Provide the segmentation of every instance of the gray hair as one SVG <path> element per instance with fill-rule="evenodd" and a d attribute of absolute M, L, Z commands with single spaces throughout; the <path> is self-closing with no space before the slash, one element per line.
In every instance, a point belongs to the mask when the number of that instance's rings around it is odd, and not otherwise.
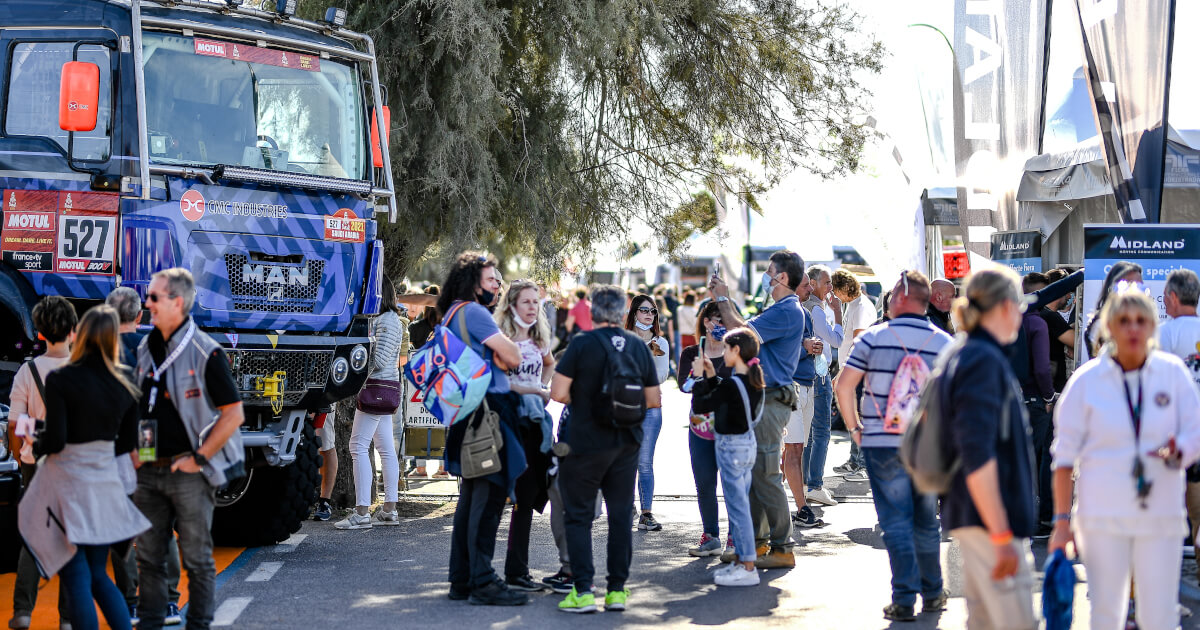
<path fill-rule="evenodd" d="M 591 302 L 591 315 L 594 322 L 601 322 L 620 326 L 623 322 L 627 304 L 625 291 L 616 285 L 596 285 L 591 288 L 589 298 Z"/>
<path fill-rule="evenodd" d="M 1195 272 L 1189 269 L 1175 269 L 1168 275 L 1165 287 L 1164 293 L 1175 293 L 1182 306 L 1196 307 L 1200 297 L 1200 279 Z"/>
<path fill-rule="evenodd" d="M 191 311 L 194 303 L 195 295 L 195 289 L 194 278 L 188 269 L 180 267 L 175 267 L 156 272 L 151 278 L 162 278 L 167 282 L 168 293 L 171 298 L 179 297 L 183 298 L 183 311 L 185 315 Z"/>
<path fill-rule="evenodd" d="M 140 313 L 142 304 L 139 296 L 136 291 L 129 287 L 118 287 L 109 294 L 106 299 L 106 304 L 114 308 L 118 314 L 120 323 L 125 324 L 137 321 Z"/>
<path fill-rule="evenodd" d="M 814 282 L 819 281 L 820 274 L 824 273 L 832 278 L 832 272 L 828 266 L 820 264 L 816 264 L 809 267 L 806 272 L 809 278 Z"/>

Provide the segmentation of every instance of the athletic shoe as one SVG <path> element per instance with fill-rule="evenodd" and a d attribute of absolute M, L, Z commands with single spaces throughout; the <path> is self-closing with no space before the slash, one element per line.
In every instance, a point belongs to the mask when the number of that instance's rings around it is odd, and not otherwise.
<path fill-rule="evenodd" d="M 756 567 L 762 569 L 791 568 L 795 568 L 795 557 L 791 551 L 781 549 L 777 549 L 763 555 L 759 555 L 754 563 Z"/>
<path fill-rule="evenodd" d="M 843 479 L 848 482 L 865 482 L 869 481 L 865 468 L 861 468 L 851 473 L 844 474 Z"/>
<path fill-rule="evenodd" d="M 948 590 L 943 590 L 936 596 L 932 598 L 928 598 L 922 597 L 923 603 L 921 612 L 926 613 L 939 612 L 945 610 L 950 594 Z"/>
<path fill-rule="evenodd" d="M 713 575 L 714 579 L 719 574 L 725 573 L 733 570 L 739 567 L 739 563 L 735 562 L 730 563 L 721 565 L 713 571 Z"/>
<path fill-rule="evenodd" d="M 732 565 L 730 570 L 719 573 L 714 576 L 714 583 L 720 586 L 729 586 L 733 587 L 742 586 L 757 586 L 760 582 L 760 578 L 756 569 L 746 570 L 741 564 L 736 565 Z"/>
<path fill-rule="evenodd" d="M 720 556 L 720 562 L 727 564 L 733 563 L 736 558 L 736 550 L 731 540 L 727 540 L 725 549 Z"/>
<path fill-rule="evenodd" d="M 497 579 L 484 587 L 473 589 L 468 599 L 469 603 L 473 605 L 504 606 L 517 606 L 527 604 L 528 598 L 526 594 L 512 590 L 506 587 L 502 580 Z"/>
<path fill-rule="evenodd" d="M 541 582 L 548 587 L 554 592 L 560 594 L 565 594 L 570 593 L 573 588 L 573 576 L 560 571 L 552 576 L 544 577 Z"/>
<path fill-rule="evenodd" d="M 373 525 L 388 526 L 397 526 L 401 525 L 398 514 L 398 510 L 394 510 L 391 512 L 386 512 L 381 508 L 376 511 L 372 517 L 371 522 Z"/>
<path fill-rule="evenodd" d="M 794 526 L 805 529 L 812 528 L 825 527 L 825 522 L 821 519 L 817 518 L 814 512 L 809 506 L 805 505 L 797 512 L 792 515 L 792 521 Z"/>
<path fill-rule="evenodd" d="M 806 492 L 805 497 L 807 501 L 829 506 L 836 506 L 838 503 L 833 497 L 831 493 L 826 489 L 822 487 L 822 488 L 811 489 Z"/>
<path fill-rule="evenodd" d="M 845 464 L 833 467 L 833 472 L 840 474 L 849 474 L 861 469 L 863 467 L 852 461 L 847 461 Z"/>
<path fill-rule="evenodd" d="M 711 536 L 706 533 L 701 536 L 699 545 L 689 548 L 688 554 L 693 557 L 703 557 L 718 556 L 722 554 L 722 547 L 719 539 Z"/>
<path fill-rule="evenodd" d="M 461 601 L 466 600 L 470 597 L 471 591 L 470 587 L 452 584 L 448 593 L 448 598 L 453 601 Z"/>
<path fill-rule="evenodd" d="M 662 529 L 661 524 L 657 522 L 649 512 L 643 512 L 640 517 L 637 525 L 639 530 L 648 531 L 658 531 Z"/>
<path fill-rule="evenodd" d="M 369 515 L 361 515 L 353 510 L 347 518 L 337 522 L 333 525 L 336 529 L 343 530 L 372 529 L 372 517 Z"/>
<path fill-rule="evenodd" d="M 328 521 L 332 515 L 332 505 L 327 501 L 323 500 L 319 500 L 315 508 L 313 518 L 314 521 Z"/>
<path fill-rule="evenodd" d="M 887 606 L 883 609 L 884 618 L 888 620 L 895 621 L 911 622 L 916 620 L 913 606 L 905 606 L 892 603 Z"/>
<path fill-rule="evenodd" d="M 630 595 L 630 589 L 622 589 L 624 590 L 608 591 L 605 596 L 605 611 L 625 611 L 627 607 L 627 600 Z"/>
<path fill-rule="evenodd" d="M 25 613 L 17 613 L 11 618 L 8 625 L 9 628 L 15 630 L 27 630 L 31 625 L 31 614 Z"/>
<path fill-rule="evenodd" d="M 531 575 L 526 574 L 525 576 L 511 577 L 506 578 L 505 582 L 509 589 L 527 592 L 540 592 L 546 587 L 542 584 L 534 581 Z"/>
<path fill-rule="evenodd" d="M 177 604 L 173 602 L 168 604 L 167 612 L 164 618 L 164 625 L 178 625 L 182 624 L 182 618 Z"/>
<path fill-rule="evenodd" d="M 596 612 L 597 608 L 594 595 L 591 591 L 586 592 L 580 595 L 573 586 L 565 599 L 558 603 L 558 609 L 563 612 L 574 613 L 589 613 Z"/>

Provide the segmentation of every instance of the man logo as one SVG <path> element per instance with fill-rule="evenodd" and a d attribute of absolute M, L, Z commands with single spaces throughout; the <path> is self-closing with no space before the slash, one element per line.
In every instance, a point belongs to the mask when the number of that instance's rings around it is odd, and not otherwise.
<path fill-rule="evenodd" d="M 189 221 L 195 222 L 201 219 L 205 212 L 205 199 L 197 190 L 188 190 L 180 197 L 180 207 L 183 217 Z"/>
<path fill-rule="evenodd" d="M 625 345 L 625 338 L 622 336 L 614 336 L 610 338 L 615 349 L 619 352 L 623 352 Z"/>

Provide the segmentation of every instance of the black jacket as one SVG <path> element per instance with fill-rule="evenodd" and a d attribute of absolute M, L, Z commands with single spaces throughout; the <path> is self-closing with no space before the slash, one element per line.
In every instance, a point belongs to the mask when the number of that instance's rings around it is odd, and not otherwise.
<path fill-rule="evenodd" d="M 1029 425 L 1018 383 L 998 342 L 986 331 L 978 329 L 969 335 L 960 353 L 957 366 L 948 384 L 947 399 L 949 416 L 943 446 L 959 454 L 962 464 L 943 500 L 941 515 L 945 529 L 984 525 L 966 486 L 966 477 L 993 459 L 997 462 L 1000 493 L 1014 537 L 1031 537 L 1036 529 L 1036 488 Z M 1009 424 L 1008 438 L 1003 439 L 1000 423 L 1006 417 Z"/>
<path fill-rule="evenodd" d="M 34 450 L 38 455 L 58 453 L 69 443 L 82 443 L 101 440 L 115 442 L 115 454 L 120 455 L 132 451 L 137 444 L 138 401 L 108 370 L 101 359 L 89 356 L 82 364 L 69 363 L 45 375 L 46 409 L 45 430 L 35 444 Z"/>

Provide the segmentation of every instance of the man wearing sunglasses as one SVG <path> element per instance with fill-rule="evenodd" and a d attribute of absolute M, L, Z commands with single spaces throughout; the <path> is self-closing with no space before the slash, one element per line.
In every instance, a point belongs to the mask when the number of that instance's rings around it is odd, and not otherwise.
<path fill-rule="evenodd" d="M 209 628 L 215 608 L 215 567 L 211 530 L 216 488 L 245 474 L 239 428 L 244 419 L 241 398 L 222 348 L 198 327 L 189 315 L 195 298 L 194 279 L 186 268 L 172 268 L 155 273 L 147 291 L 147 304 L 154 329 L 138 347 L 137 380 L 142 392 L 138 470 L 138 483 L 133 500 L 153 525 L 137 539 L 137 552 L 140 581 L 140 628 L 156 630 L 162 626 L 167 605 L 167 551 L 173 525 L 178 534 L 178 545 L 189 580 L 188 628 Z"/>

